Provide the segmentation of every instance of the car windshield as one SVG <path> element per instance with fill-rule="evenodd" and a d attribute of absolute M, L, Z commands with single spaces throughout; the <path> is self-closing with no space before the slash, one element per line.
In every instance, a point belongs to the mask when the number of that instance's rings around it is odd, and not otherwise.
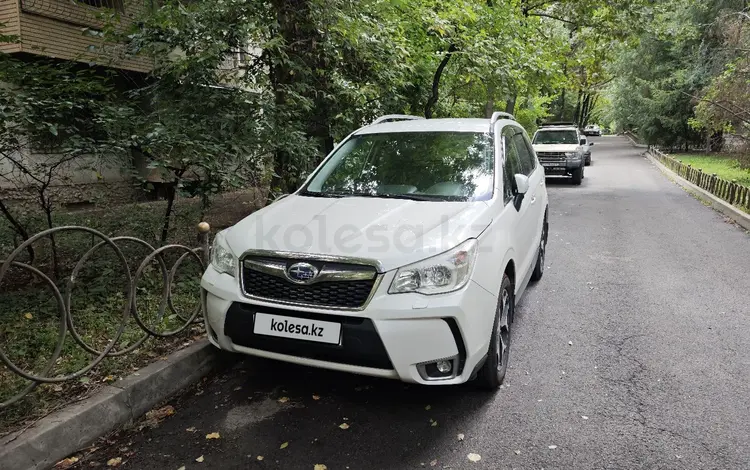
<path fill-rule="evenodd" d="M 578 142 L 576 131 L 572 130 L 546 130 L 542 131 L 538 131 L 534 138 L 533 144 L 577 144 Z"/>
<path fill-rule="evenodd" d="M 494 174 L 493 137 L 486 133 L 450 132 L 398 132 L 357 135 L 346 141 L 318 171 L 300 194 L 308 196 L 331 197 L 387 197 L 429 201 L 466 200 L 489 200 L 492 196 Z"/>

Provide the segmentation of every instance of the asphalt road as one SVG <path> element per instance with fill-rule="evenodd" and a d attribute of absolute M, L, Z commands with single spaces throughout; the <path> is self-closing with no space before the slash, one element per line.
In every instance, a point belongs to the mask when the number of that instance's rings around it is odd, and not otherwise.
<path fill-rule="evenodd" d="M 552 469 L 749 469 L 750 461 L 750 236 L 670 182 L 623 138 L 594 138 L 593 162 L 581 187 L 550 180 L 551 218 L 548 263 L 544 279 L 521 299 L 513 332 L 511 365 L 504 388 L 491 395 L 467 385 L 453 388 L 415 386 L 250 359 L 242 360 L 171 403 L 177 411 L 154 428 L 120 435 L 81 462 L 83 468 L 117 457 L 123 458 L 122 468 L 314 469 L 316 463 L 331 469 L 485 468 Z M 469 462 L 470 452 L 482 456 L 479 462 Z M 205 439 L 212 432 L 220 433 L 220 439 Z"/>

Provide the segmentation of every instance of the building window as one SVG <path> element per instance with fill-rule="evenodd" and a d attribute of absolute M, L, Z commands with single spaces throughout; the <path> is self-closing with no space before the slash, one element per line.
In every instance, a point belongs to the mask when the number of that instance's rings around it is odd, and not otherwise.
<path fill-rule="evenodd" d="M 115 10 L 123 13 L 124 9 L 123 0 L 75 0 L 79 3 L 98 8 L 106 8 Z"/>

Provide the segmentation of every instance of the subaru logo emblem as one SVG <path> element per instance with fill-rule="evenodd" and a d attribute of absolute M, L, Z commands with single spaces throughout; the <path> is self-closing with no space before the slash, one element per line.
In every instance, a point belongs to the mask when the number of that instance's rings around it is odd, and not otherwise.
<path fill-rule="evenodd" d="M 286 272 L 288 278 L 293 282 L 301 284 L 307 284 L 312 282 L 317 276 L 319 271 L 316 267 L 308 263 L 301 262 L 290 265 Z"/>

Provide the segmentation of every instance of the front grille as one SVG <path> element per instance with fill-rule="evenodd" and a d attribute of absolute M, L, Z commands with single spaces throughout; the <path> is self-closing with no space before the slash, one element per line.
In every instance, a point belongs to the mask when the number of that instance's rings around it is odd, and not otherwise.
<path fill-rule="evenodd" d="M 311 284 L 297 284 L 283 277 L 258 270 L 244 262 L 242 271 L 244 292 L 248 295 L 273 302 L 289 303 L 313 306 L 352 309 L 362 308 L 366 303 L 376 283 L 376 273 L 375 268 L 356 265 L 336 264 L 328 264 L 320 262 L 310 262 L 322 271 L 326 269 L 334 269 L 342 273 L 369 271 L 372 275 L 372 279 L 344 280 L 330 280 L 322 281 Z M 275 263 L 282 263 L 287 267 L 299 261 L 294 259 L 286 260 L 275 259 Z"/>
<path fill-rule="evenodd" d="M 537 152 L 537 156 L 539 160 L 543 165 L 547 164 L 566 163 L 566 157 L 564 152 Z"/>

